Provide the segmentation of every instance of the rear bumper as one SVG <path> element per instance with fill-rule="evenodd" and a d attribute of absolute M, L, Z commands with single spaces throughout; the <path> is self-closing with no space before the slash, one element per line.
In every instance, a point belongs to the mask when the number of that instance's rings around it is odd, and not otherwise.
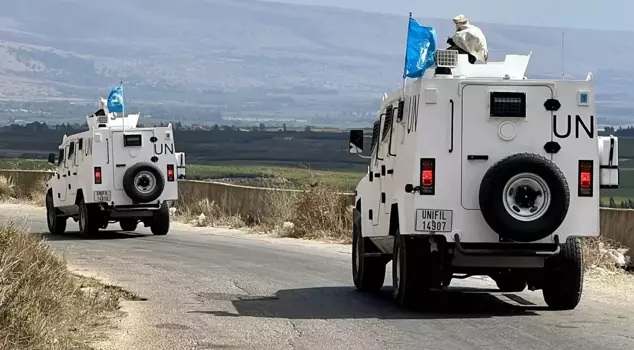
<path fill-rule="evenodd" d="M 546 257 L 555 256 L 559 254 L 561 247 L 558 234 L 554 236 L 554 243 L 509 243 L 505 242 L 493 243 L 465 243 L 461 242 L 458 233 L 454 237 L 455 244 L 448 243 L 463 256 L 493 256 L 516 257 Z"/>
<path fill-rule="evenodd" d="M 138 218 L 146 217 L 150 217 L 154 215 L 154 212 L 160 209 L 160 203 L 151 203 L 149 204 L 125 205 L 119 205 L 111 206 L 105 205 L 101 208 L 107 212 L 110 219 Z"/>

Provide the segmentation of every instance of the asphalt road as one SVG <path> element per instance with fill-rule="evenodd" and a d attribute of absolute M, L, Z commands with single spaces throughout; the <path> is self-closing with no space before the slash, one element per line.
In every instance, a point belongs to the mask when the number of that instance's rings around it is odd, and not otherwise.
<path fill-rule="evenodd" d="M 383 294 L 376 297 L 356 292 L 351 281 L 350 247 L 270 238 L 218 229 L 192 229 L 179 225 L 165 237 L 153 237 L 146 228 L 132 235 L 111 231 L 102 239 L 81 239 L 75 233 L 78 227 L 70 220 L 67 236 L 51 236 L 47 234 L 44 209 L 26 209 L 2 205 L 2 219 L 28 223 L 33 233 L 43 233 L 52 246 L 63 251 L 70 266 L 108 280 L 148 300 L 128 302 L 125 307 L 130 313 L 120 324 L 122 331 L 115 339 L 115 349 L 430 349 L 634 349 L 634 306 L 599 302 L 588 291 L 577 310 L 564 312 L 547 311 L 540 292 L 527 292 L 504 295 L 492 289 L 494 285 L 485 278 L 453 282 L 449 292 L 435 296 L 430 309 L 404 312 L 391 303 L 391 273 L 387 275 Z"/>

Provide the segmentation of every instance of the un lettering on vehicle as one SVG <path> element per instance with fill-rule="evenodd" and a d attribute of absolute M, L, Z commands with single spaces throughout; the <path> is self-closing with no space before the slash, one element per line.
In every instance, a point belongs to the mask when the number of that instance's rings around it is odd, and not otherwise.
<path fill-rule="evenodd" d="M 583 117 L 579 115 L 574 115 L 574 122 L 572 115 L 562 116 L 553 115 L 553 132 L 556 137 L 562 139 L 573 137 L 573 123 L 574 125 L 574 138 L 578 139 L 584 135 L 591 139 L 593 139 L 595 135 L 594 119 L 594 115 L 590 115 L 585 122 Z M 566 126 L 564 127 L 560 126 L 562 122 Z"/>
<path fill-rule="evenodd" d="M 416 209 L 415 226 L 415 231 L 420 232 L 452 232 L 452 224 L 453 212 L 452 210 L 430 209 Z"/>
<path fill-rule="evenodd" d="M 172 154 L 173 156 L 174 152 L 174 144 L 169 144 L 163 143 L 165 144 L 154 144 L 154 151 L 155 155 Z"/>

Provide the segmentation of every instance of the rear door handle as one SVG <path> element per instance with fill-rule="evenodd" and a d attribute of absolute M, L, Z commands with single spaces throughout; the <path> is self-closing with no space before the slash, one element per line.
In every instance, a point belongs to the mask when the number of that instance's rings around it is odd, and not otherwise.
<path fill-rule="evenodd" d="M 467 156 L 468 160 L 488 160 L 488 155 L 469 155 Z"/>

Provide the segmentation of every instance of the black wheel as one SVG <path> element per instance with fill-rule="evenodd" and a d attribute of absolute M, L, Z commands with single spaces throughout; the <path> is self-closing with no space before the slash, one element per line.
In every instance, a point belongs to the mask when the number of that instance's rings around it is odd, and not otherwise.
<path fill-rule="evenodd" d="M 482 215 L 489 226 L 502 237 L 519 242 L 533 242 L 544 238 L 552 234 L 561 224 L 564 220 L 568 211 L 570 198 L 570 191 L 565 177 L 559 168 L 550 160 L 537 154 L 527 153 L 520 153 L 505 158 L 492 166 L 486 173 L 481 183 L 479 191 L 479 202 Z"/>
<path fill-rule="evenodd" d="M 150 224 L 151 232 L 155 235 L 165 235 L 169 232 L 170 226 L 170 221 L 169 208 L 166 202 L 163 202 L 159 210 L 157 210 L 154 214 L 151 225 Z"/>
<path fill-rule="evenodd" d="M 547 259 L 544 268 L 544 277 L 543 294 L 545 301 L 550 308 L 554 310 L 571 310 L 575 308 L 580 301 L 582 293 L 584 275 L 581 243 L 578 238 L 569 238 L 561 247 L 561 251 L 559 255 L 555 257 Z"/>
<path fill-rule="evenodd" d="M 83 198 L 82 198 L 79 205 L 79 218 L 78 222 L 80 235 L 86 237 L 92 237 L 97 235 L 101 225 L 100 214 L 98 208 L 92 204 L 86 204 Z"/>
<path fill-rule="evenodd" d="M 123 178 L 123 187 L 125 192 L 129 198 L 138 203 L 147 203 L 156 200 L 163 192 L 165 184 L 165 179 L 162 172 L 155 165 L 147 163 L 137 163 L 125 171 Z"/>
<path fill-rule="evenodd" d="M 59 217 L 58 210 L 54 207 L 53 198 L 51 192 L 48 192 L 46 196 L 47 223 L 49 232 L 57 235 L 62 234 L 65 232 L 67 224 L 67 217 Z"/>
<path fill-rule="evenodd" d="M 120 220 L 119 224 L 122 230 L 125 231 L 135 231 L 138 225 L 138 221 L 135 219 L 122 219 L 124 220 Z"/>
<path fill-rule="evenodd" d="M 376 292 L 382 288 L 385 280 L 386 267 L 387 261 L 381 257 L 366 257 L 362 256 L 366 253 L 366 240 L 362 237 L 361 224 L 361 214 L 355 207 L 353 214 L 354 218 L 353 225 L 352 267 L 354 285 L 360 290 L 366 292 Z"/>
<path fill-rule="evenodd" d="M 393 250 L 392 268 L 393 286 L 393 297 L 399 306 L 404 307 L 416 306 L 417 300 L 424 300 L 431 287 L 431 278 L 430 271 L 432 267 L 430 250 L 428 241 L 423 237 L 401 236 L 398 229 L 395 234 Z"/>
<path fill-rule="evenodd" d="M 526 289 L 527 283 L 526 279 L 522 276 L 517 274 L 507 273 L 501 273 L 492 277 L 496 283 L 501 292 L 512 293 L 518 293 L 523 291 Z"/>

